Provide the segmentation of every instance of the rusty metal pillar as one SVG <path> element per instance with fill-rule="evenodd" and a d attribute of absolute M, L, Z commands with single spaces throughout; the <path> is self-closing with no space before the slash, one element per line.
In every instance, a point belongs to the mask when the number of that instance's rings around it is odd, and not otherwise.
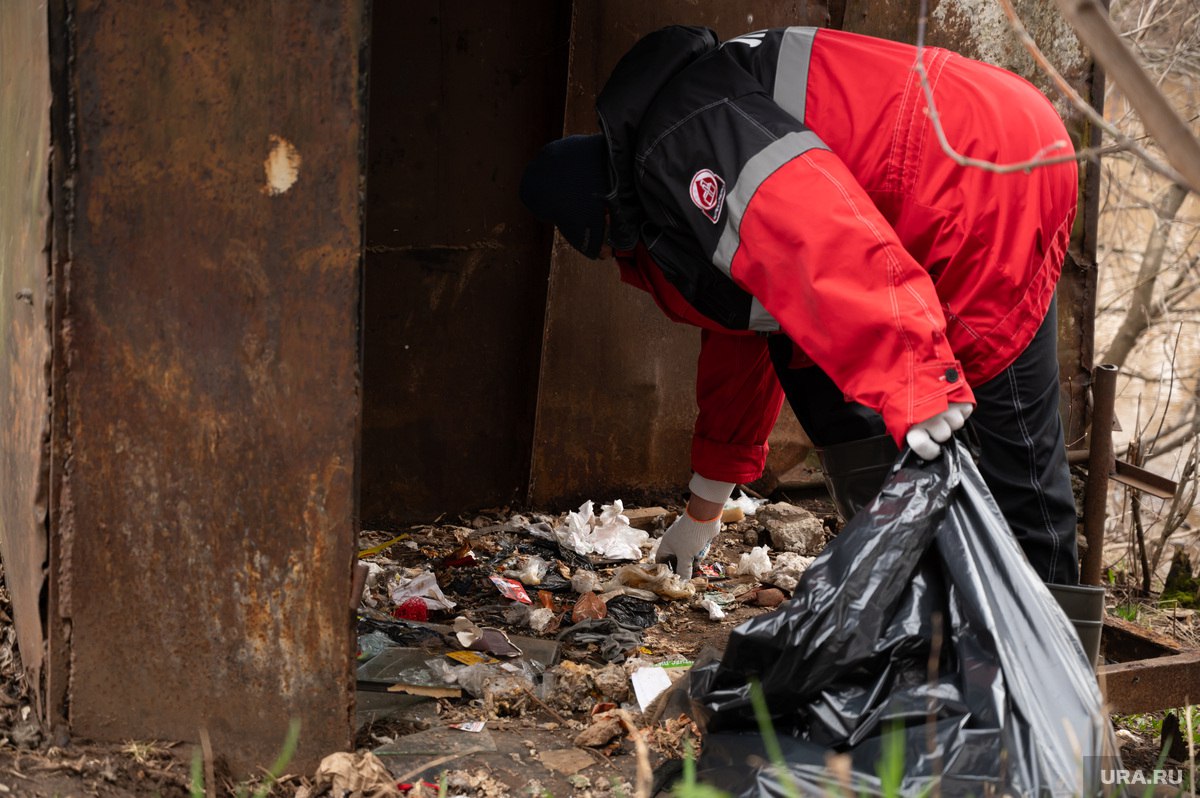
<path fill-rule="evenodd" d="M 197 739 L 201 727 L 237 774 L 273 761 L 292 716 L 303 722 L 295 767 L 302 769 L 351 742 L 353 621 L 349 608 L 356 526 L 362 161 L 365 147 L 361 71 L 366 25 L 360 0 L 287 0 L 270 3 L 151 0 L 135 3 L 61 0 L 52 4 L 51 28 L 62 76 L 55 85 L 56 147 L 70 152 L 53 176 L 54 205 L 64 213 L 65 234 L 55 238 L 54 502 L 49 631 L 52 686 L 74 734 L 101 739 Z"/>
<path fill-rule="evenodd" d="M 1102 585 L 1103 544 L 1107 510 L 1109 479 L 1115 468 L 1112 431 L 1115 414 L 1115 399 L 1118 367 L 1105 363 L 1094 370 L 1092 384 L 1092 407 L 1087 480 L 1086 484 L 1083 513 L 1083 525 L 1088 547 L 1081 565 L 1080 583 L 1086 585 Z"/>

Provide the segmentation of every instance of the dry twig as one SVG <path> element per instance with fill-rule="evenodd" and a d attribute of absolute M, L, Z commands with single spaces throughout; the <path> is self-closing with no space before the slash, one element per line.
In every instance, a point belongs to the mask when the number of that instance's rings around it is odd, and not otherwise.
<path fill-rule="evenodd" d="M 1138 113 L 1147 131 L 1162 149 L 1169 163 L 1180 172 L 1188 188 L 1194 191 L 1200 186 L 1200 143 L 1172 107 L 1109 22 L 1106 9 L 1094 0 L 1054 0 L 1064 17 L 1114 82 L 1123 90 L 1130 103 Z"/>
<path fill-rule="evenodd" d="M 637 798 L 651 798 L 653 783 L 653 775 L 649 758 L 649 748 L 641 731 L 626 710 L 617 709 L 617 715 L 634 743 L 637 761 L 637 771 L 635 787 Z"/>
<path fill-rule="evenodd" d="M 1074 107 L 1086 116 L 1090 123 L 1111 136 L 1118 143 L 1115 148 L 1110 147 L 1094 148 L 1077 153 L 1080 158 L 1108 154 L 1117 151 L 1128 151 L 1136 155 L 1153 171 L 1176 183 L 1184 182 L 1182 176 L 1173 167 L 1162 163 L 1133 139 L 1110 123 L 1067 82 L 1041 51 L 1025 27 L 1010 0 L 999 0 L 1014 33 L 1042 71 L 1050 78 L 1061 95 Z"/>

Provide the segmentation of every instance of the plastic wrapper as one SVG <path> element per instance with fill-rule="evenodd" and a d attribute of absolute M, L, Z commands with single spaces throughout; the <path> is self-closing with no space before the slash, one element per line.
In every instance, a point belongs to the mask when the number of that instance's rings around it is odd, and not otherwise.
<path fill-rule="evenodd" d="M 750 497 L 743 491 L 739 491 L 739 495 L 736 499 L 732 498 L 725 501 L 724 509 L 736 508 L 740 509 L 745 516 L 751 516 L 755 514 L 760 506 L 768 502 L 764 499 L 757 499 Z"/>
<path fill-rule="evenodd" d="M 1117 754 L 1094 674 L 1072 626 L 1022 554 L 964 445 L 956 441 L 928 464 L 905 452 L 877 498 L 854 518 L 801 577 L 793 600 L 734 629 L 723 658 L 694 667 L 689 688 L 695 717 L 705 731 L 697 780 L 740 796 L 812 795 L 841 794 L 844 776 L 850 795 L 923 794 L 937 785 L 942 795 L 992 794 L 1086 796 L 1098 793 L 1100 758 Z M 759 682 L 787 769 L 770 765 L 752 705 L 750 682 Z M 886 757 L 903 757 L 895 790 L 884 783 Z M 831 751 L 849 756 L 850 774 L 836 775 L 826 762 Z"/>
<path fill-rule="evenodd" d="M 417 598 L 422 600 L 429 610 L 453 610 L 456 604 L 445 597 L 439 586 L 435 575 L 431 572 L 424 571 L 411 578 L 398 575 L 389 586 L 392 601 L 398 605 L 411 598 Z"/>
<path fill-rule="evenodd" d="M 596 593 L 583 593 L 576 602 L 572 610 L 571 618 L 573 623 L 578 623 L 585 620 L 598 620 L 607 616 L 607 608 L 603 600 Z"/>
<path fill-rule="evenodd" d="M 598 591 L 601 585 L 601 581 L 598 575 L 593 571 L 580 569 L 573 574 L 571 578 L 571 587 L 577 593 L 581 594 Z"/>
<path fill-rule="evenodd" d="M 707 612 L 709 619 L 713 621 L 718 621 L 722 620 L 726 617 L 724 611 L 716 602 L 711 599 L 706 598 L 699 601 L 697 605 L 699 609 Z"/>
<path fill-rule="evenodd" d="M 549 571 L 550 563 L 541 557 L 536 555 L 518 557 L 516 562 L 504 572 L 506 577 L 518 580 L 528 586 L 536 586 L 541 584 Z"/>
<path fill-rule="evenodd" d="M 543 607 L 534 610 L 530 612 L 528 622 L 531 629 L 538 634 L 544 634 L 552 630 L 557 627 L 558 619 L 553 609 Z"/>
<path fill-rule="evenodd" d="M 688 580 L 675 574 L 674 570 L 666 562 L 652 565 L 628 565 L 620 567 L 602 587 L 605 592 L 610 592 L 622 586 L 626 586 L 651 591 L 662 598 L 674 600 L 687 599 L 695 594 L 695 586 Z"/>
<path fill-rule="evenodd" d="M 397 645 L 389 636 L 379 631 L 373 631 L 359 636 L 357 642 L 359 661 L 365 661 L 372 658 L 386 648 Z"/>

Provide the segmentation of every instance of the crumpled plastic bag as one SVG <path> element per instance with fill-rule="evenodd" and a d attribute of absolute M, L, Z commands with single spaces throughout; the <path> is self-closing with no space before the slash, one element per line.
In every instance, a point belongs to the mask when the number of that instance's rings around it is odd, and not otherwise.
<path fill-rule="evenodd" d="M 520 557 L 504 570 L 504 575 L 509 578 L 515 579 L 528 586 L 536 586 L 541 584 L 550 569 L 550 562 L 537 555 Z"/>
<path fill-rule="evenodd" d="M 394 778 L 380 759 L 370 752 L 356 753 L 338 752 L 326 756 L 319 765 L 315 777 L 316 787 L 321 790 L 328 789 L 331 798 L 348 798 L 352 796 L 364 798 L 397 798 L 402 795 L 397 786 Z"/>
<path fill-rule="evenodd" d="M 788 778 L 803 795 L 843 794 L 843 785 L 826 763 L 830 752 L 849 757 L 848 793 L 856 796 L 885 794 L 881 766 L 893 734 L 902 735 L 899 795 L 918 795 L 939 782 L 940 794 L 1096 795 L 1101 757 L 1116 757 L 1116 746 L 1093 672 L 1071 624 L 1024 557 L 963 443 L 956 441 L 928 464 L 906 450 L 877 498 L 858 514 L 805 572 L 791 601 L 734 629 L 723 657 L 693 668 L 689 689 L 695 717 L 705 731 L 696 779 L 739 796 L 786 795 Z M 780 772 L 770 764 L 752 708 L 750 680 L 759 682 L 788 770 Z"/>
<path fill-rule="evenodd" d="M 745 516 L 751 516 L 756 514 L 758 507 L 767 503 L 767 499 L 756 499 L 749 496 L 743 491 L 739 491 L 739 495 L 736 499 L 732 498 L 725 501 L 724 509 L 730 509 L 735 507 L 741 510 Z"/>
<path fill-rule="evenodd" d="M 770 548 L 766 546 L 756 546 L 748 553 L 743 553 L 738 562 L 736 571 L 739 576 L 747 575 L 760 582 L 764 579 L 765 575 L 771 571 L 773 567 L 768 553 Z"/>
<path fill-rule="evenodd" d="M 397 606 L 411 598 L 420 598 L 430 610 L 453 610 L 456 605 L 445 596 L 438 585 L 436 577 L 432 572 L 425 571 L 412 578 L 399 577 L 389 585 L 392 600 Z"/>
<path fill-rule="evenodd" d="M 624 514 L 622 500 L 617 500 L 612 504 L 603 506 L 599 519 L 594 514 L 593 501 L 583 502 L 578 511 L 568 513 L 562 525 L 555 530 L 556 539 L 560 546 L 582 555 L 597 555 L 605 559 L 638 561 L 642 558 L 641 544 L 649 540 L 649 534 L 643 530 L 633 528 Z"/>
<path fill-rule="evenodd" d="M 652 565 L 633 564 L 622 566 L 615 571 L 610 580 L 601 586 L 606 593 L 625 587 L 643 590 L 669 600 L 677 600 L 691 598 L 695 593 L 695 586 L 688 580 L 676 574 L 668 563 L 657 563 Z"/>

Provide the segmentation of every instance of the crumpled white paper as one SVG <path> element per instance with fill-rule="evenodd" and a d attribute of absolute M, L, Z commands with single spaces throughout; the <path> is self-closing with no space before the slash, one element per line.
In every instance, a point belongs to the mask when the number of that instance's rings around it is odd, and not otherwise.
<path fill-rule="evenodd" d="M 425 571 L 410 579 L 399 578 L 389 585 L 391 598 L 396 605 L 400 605 L 406 600 L 414 597 L 422 599 L 428 608 L 432 610 L 442 609 L 447 610 L 453 610 L 456 604 L 445 597 L 438 584 L 435 575 L 431 572 Z"/>
<path fill-rule="evenodd" d="M 554 531 L 559 545 L 583 555 L 595 554 L 603 558 L 619 560 L 640 560 L 642 556 L 640 545 L 649 540 L 649 533 L 631 527 L 628 519 L 623 513 L 623 502 L 617 499 L 613 504 L 603 506 L 599 518 L 595 517 L 592 500 L 588 500 L 581 505 L 578 511 L 568 513 L 563 524 Z"/>

